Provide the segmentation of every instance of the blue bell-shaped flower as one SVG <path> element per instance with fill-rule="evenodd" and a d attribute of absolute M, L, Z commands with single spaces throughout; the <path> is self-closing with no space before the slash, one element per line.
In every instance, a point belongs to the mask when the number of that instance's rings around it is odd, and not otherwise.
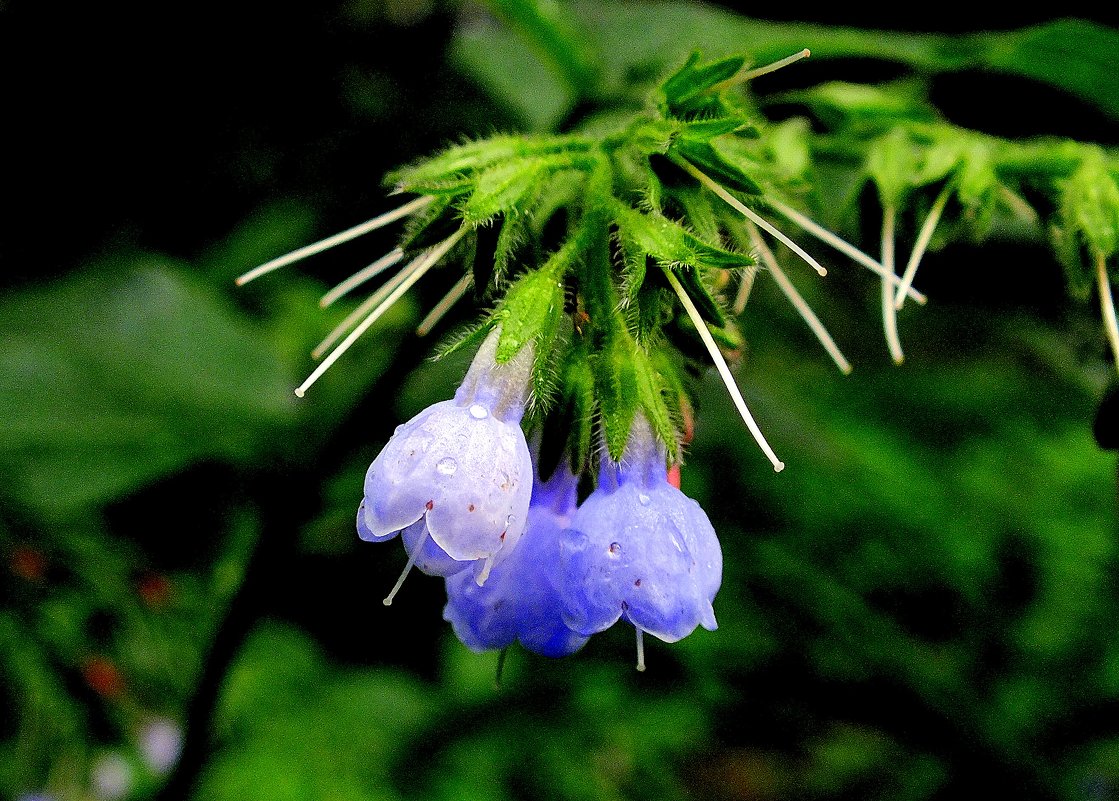
<path fill-rule="evenodd" d="M 448 601 L 443 614 L 461 641 L 474 651 L 504 648 L 518 640 L 528 650 L 550 657 L 564 656 L 579 650 L 589 639 L 572 630 L 563 621 L 558 580 L 560 537 L 576 508 L 577 479 L 564 460 L 547 482 L 535 481 L 525 529 L 517 548 L 493 571 L 481 587 L 464 571 L 446 578 Z"/>
<path fill-rule="evenodd" d="M 701 507 L 668 482 L 665 448 L 655 437 L 646 419 L 638 414 L 621 463 L 604 458 L 597 489 L 582 503 L 561 539 L 563 616 L 567 626 L 587 637 L 624 619 L 637 628 L 640 648 L 642 631 L 671 643 L 689 635 L 699 624 L 710 630 L 717 628 L 712 603 L 721 583 L 722 554 L 715 532 Z M 639 667 L 643 667 L 643 656 L 639 653 Z"/>
<path fill-rule="evenodd" d="M 532 345 L 527 346 L 505 364 L 496 363 L 495 353 L 500 330 L 494 329 L 484 341 L 454 399 L 433 404 L 400 427 L 372 463 L 365 478 L 364 497 L 357 514 L 357 531 L 362 540 L 377 542 L 390 539 L 401 533 L 412 564 L 427 573 L 446 576 L 473 566 L 475 579 L 483 583 L 490 569 L 512 550 L 524 529 L 532 488 L 532 466 L 528 447 L 520 425 L 532 370 Z"/>

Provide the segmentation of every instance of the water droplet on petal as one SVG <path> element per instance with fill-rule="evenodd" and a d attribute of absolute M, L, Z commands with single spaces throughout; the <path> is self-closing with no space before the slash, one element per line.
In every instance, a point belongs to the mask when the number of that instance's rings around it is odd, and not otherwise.
<path fill-rule="evenodd" d="M 638 496 L 639 503 L 644 506 L 650 502 L 650 496 L 641 492 Z"/>
<path fill-rule="evenodd" d="M 515 515 L 509 514 L 506 518 L 505 522 L 505 526 L 508 527 L 512 525 L 517 519 Z"/>
<path fill-rule="evenodd" d="M 458 465 L 456 460 L 451 457 L 445 457 L 437 463 L 436 468 L 439 473 L 448 476 L 454 475 L 457 470 Z"/>
<path fill-rule="evenodd" d="M 469 412 L 472 417 L 479 420 L 488 417 L 488 410 L 482 405 L 476 403 L 469 406 Z"/>
<path fill-rule="evenodd" d="M 608 554 L 612 557 L 616 558 L 620 556 L 621 550 L 621 545 L 616 542 L 612 542 L 609 546 L 608 550 Z"/>

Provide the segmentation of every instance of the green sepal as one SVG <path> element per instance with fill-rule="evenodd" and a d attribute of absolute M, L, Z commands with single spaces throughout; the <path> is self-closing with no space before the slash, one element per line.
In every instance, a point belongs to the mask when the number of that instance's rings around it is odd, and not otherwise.
<path fill-rule="evenodd" d="M 517 158 L 489 167 L 479 174 L 471 195 L 461 209 L 463 220 L 470 224 L 480 224 L 499 214 L 524 214 L 539 194 L 540 188 L 552 179 L 557 172 L 568 170 L 590 171 L 597 163 L 595 156 L 584 154 L 557 153 L 548 155 Z"/>
<path fill-rule="evenodd" d="M 1058 182 L 1059 200 L 1059 214 L 1064 226 L 1070 229 L 1091 252 L 1093 258 L 1101 256 L 1106 259 L 1114 255 L 1119 247 L 1119 187 L 1109 169 L 1103 150 L 1093 146 L 1083 146 L 1083 156 L 1080 166 L 1068 179 Z"/>
<path fill-rule="evenodd" d="M 690 121 L 682 124 L 678 133 L 678 138 L 701 142 L 706 142 L 716 138 L 733 134 L 744 139 L 757 139 L 760 135 L 759 130 L 753 125 L 745 121 L 738 116 Z"/>
<path fill-rule="evenodd" d="M 998 197 L 999 181 L 990 147 L 986 144 L 973 142 L 966 144 L 954 177 L 955 198 L 963 210 L 963 217 L 975 237 L 981 237 L 989 233 L 993 223 Z"/>
<path fill-rule="evenodd" d="M 673 190 L 670 198 L 679 205 L 686 220 L 699 238 L 708 242 L 722 242 L 722 233 L 719 214 L 715 210 L 711 193 L 694 184 Z"/>
<path fill-rule="evenodd" d="M 625 302 L 631 301 L 644 282 L 646 273 L 646 259 L 651 258 L 665 267 L 685 266 L 694 270 L 706 267 L 723 269 L 754 265 L 753 258 L 745 254 L 734 253 L 703 241 L 681 225 L 656 212 L 643 213 L 618 202 L 614 208 L 614 219 L 618 229 L 622 252 L 626 259 Z M 722 324 L 720 312 L 717 324 Z"/>
<path fill-rule="evenodd" d="M 490 165 L 512 158 L 520 153 L 523 147 L 523 140 L 519 137 L 501 136 L 454 146 L 435 156 L 387 173 L 385 181 L 403 191 L 425 194 L 445 194 L 450 191 L 459 192 L 470 184 L 474 173 Z"/>
<path fill-rule="evenodd" d="M 633 355 L 634 378 L 638 402 L 655 434 L 666 446 L 670 461 L 677 461 L 679 457 L 679 443 L 674 418 L 665 397 L 669 385 L 655 367 L 648 354 L 641 348 L 636 348 Z"/>
<path fill-rule="evenodd" d="M 686 138 L 677 138 L 670 149 L 669 156 L 682 157 L 708 176 L 726 188 L 752 195 L 762 195 L 762 188 L 737 165 L 727 160 L 713 145 L 710 141 L 695 140 Z"/>
<path fill-rule="evenodd" d="M 474 226 L 490 220 L 500 214 L 516 214 L 523 199 L 535 191 L 544 174 L 547 160 L 543 158 L 515 158 L 489 167 L 480 173 L 468 200 L 461 208 L 461 214 L 464 221 Z"/>
<path fill-rule="evenodd" d="M 478 227 L 475 232 L 473 249 L 467 262 L 472 273 L 475 298 L 480 300 L 485 296 L 493 279 L 495 270 L 495 257 L 499 241 L 504 233 L 507 222 L 504 218 L 498 217 L 488 225 Z"/>
<path fill-rule="evenodd" d="M 386 176 L 386 182 L 401 191 L 435 195 L 461 194 L 473 184 L 475 176 L 483 170 L 514 159 L 538 157 L 562 153 L 587 153 L 591 148 L 591 143 L 581 138 L 568 136 L 535 137 L 515 136 L 497 136 L 452 147 L 435 156 L 390 172 Z"/>
<path fill-rule="evenodd" d="M 626 131 L 624 141 L 627 147 L 644 155 L 663 154 L 667 152 L 679 130 L 679 123 L 675 120 L 655 119 L 643 120 L 640 124 L 633 126 Z"/>
<path fill-rule="evenodd" d="M 622 325 L 618 324 L 607 336 L 595 360 L 596 385 L 603 439 L 610 457 L 617 462 L 622 457 L 639 403 L 638 385 L 635 364 L 638 346 Z"/>
<path fill-rule="evenodd" d="M 727 319 L 722 309 L 703 282 L 699 271 L 695 269 L 680 268 L 672 270 L 699 311 L 702 317 L 714 327 L 721 329 L 727 325 Z"/>
<path fill-rule="evenodd" d="M 472 322 L 465 324 L 444 336 L 437 345 L 434 351 L 433 360 L 438 361 L 448 357 L 464 349 L 475 351 L 479 348 L 492 328 L 492 319 L 488 316 L 484 316 Z"/>
<path fill-rule="evenodd" d="M 545 420 L 543 443 L 552 442 L 566 447 L 570 455 L 572 471 L 578 473 L 590 467 L 596 412 L 595 376 L 584 338 L 576 336 L 562 358 L 558 371 L 561 377 L 562 396 L 560 401 Z"/>
<path fill-rule="evenodd" d="M 1079 143 L 1068 140 L 1043 140 L 1038 142 L 1018 143 L 1005 143 L 999 148 L 996 158 L 996 168 L 1000 176 L 1013 179 L 1038 180 L 1055 180 L 1071 176 L 1080 166 L 1083 154 Z"/>
<path fill-rule="evenodd" d="M 709 91 L 718 84 L 731 78 L 739 72 L 747 60 L 742 56 L 734 56 L 699 66 L 700 54 L 693 52 L 685 64 L 662 83 L 658 90 L 659 102 L 662 112 L 680 117 L 693 116 L 721 107 L 717 93 Z"/>
<path fill-rule="evenodd" d="M 494 246 L 493 259 L 490 270 L 490 277 L 496 285 L 500 284 L 508 273 L 518 251 L 528 241 L 528 229 L 529 217 L 524 214 L 507 214 L 502 216 L 501 228 L 495 241 Z"/>
<path fill-rule="evenodd" d="M 542 267 L 524 274 L 508 288 L 503 299 L 493 315 L 493 320 L 502 327 L 495 355 L 497 363 L 509 362 L 528 342 L 553 335 L 563 308 L 564 289 L 563 276 L 570 254 L 561 249 Z"/>
<path fill-rule="evenodd" d="M 920 151 L 906 129 L 898 126 L 874 140 L 868 147 L 865 165 L 866 172 L 876 186 L 881 204 L 885 207 L 901 208 L 906 196 L 916 183 L 921 164 Z"/>
<path fill-rule="evenodd" d="M 659 270 L 655 270 L 650 273 L 650 279 L 644 282 L 632 306 L 630 317 L 631 325 L 638 342 L 644 346 L 663 339 L 663 327 L 671 321 L 673 312 L 673 303 L 675 296 L 663 278 L 663 273 Z"/>

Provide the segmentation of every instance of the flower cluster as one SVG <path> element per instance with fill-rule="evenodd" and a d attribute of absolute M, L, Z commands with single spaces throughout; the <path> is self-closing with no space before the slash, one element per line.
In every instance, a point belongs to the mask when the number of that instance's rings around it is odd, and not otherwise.
<path fill-rule="evenodd" d="M 366 541 L 385 541 L 401 533 L 409 564 L 385 603 L 389 603 L 411 568 L 445 577 L 448 600 L 444 615 L 465 645 L 477 651 L 505 648 L 518 641 L 529 650 L 554 658 L 578 651 L 592 635 L 623 619 L 637 629 L 639 669 L 644 669 L 643 632 L 673 643 L 700 626 L 716 628 L 712 603 L 721 581 L 722 556 L 714 530 L 701 508 L 668 481 L 667 451 L 643 416 L 636 416 L 621 460 L 603 457 L 596 489 L 578 505 L 578 477 L 564 459 L 547 480 L 541 480 L 520 427 L 531 350 L 503 365 L 495 361 L 500 332 L 495 328 L 483 343 L 455 399 L 434 404 L 400 427 L 369 468 L 357 522 L 359 536 Z"/>
<path fill-rule="evenodd" d="M 809 55 L 804 51 L 767 67 L 748 70 L 744 56 L 703 63 L 695 55 L 655 87 L 642 108 L 589 121 L 584 129 L 553 135 L 497 136 L 456 146 L 393 172 L 387 181 L 410 200 L 394 210 L 258 267 L 238 279 L 241 283 L 399 220 L 408 221 L 396 247 L 325 294 L 326 307 L 398 263 L 405 265 L 353 309 L 312 353 L 323 360 L 294 392 L 302 395 L 417 282 L 457 254 L 468 265 L 416 331 L 426 335 L 467 292 L 495 300 L 490 312 L 451 348 L 478 344 L 475 360 L 454 399 L 433 405 L 400 427 L 369 469 L 356 525 L 361 539 L 378 542 L 401 535 L 408 565 L 384 603 L 389 604 L 412 568 L 445 578 L 448 594 L 445 616 L 461 639 L 474 649 L 503 648 L 517 641 L 540 654 L 560 655 L 579 649 L 587 638 L 623 619 L 643 632 L 671 642 L 715 621 L 711 604 L 721 579 L 721 551 L 706 515 L 667 479 L 681 461 L 682 422 L 691 419 L 690 385 L 698 357 L 709 356 L 755 442 L 777 472 L 785 468 L 748 408 L 725 357 L 746 345 L 735 320 L 744 311 L 755 279 L 771 278 L 844 374 L 852 366 L 790 278 L 772 246 L 776 242 L 824 277 L 827 269 L 770 221 L 774 214 L 876 274 L 886 343 L 895 363 L 903 360 L 897 315 L 907 303 L 927 300 L 913 285 L 919 263 L 945 213 L 956 227 L 982 233 L 999 203 L 1024 213 L 1023 188 L 1055 194 L 1053 230 L 1072 275 L 1081 276 L 1088 255 L 1118 368 L 1119 324 L 1110 293 L 1119 245 L 1119 187 L 1108 155 L 1085 146 L 1046 162 L 1048 173 L 1025 174 L 1019 150 L 918 115 L 911 120 L 851 121 L 848 132 L 861 157 L 860 179 L 876 190 L 881 209 L 880 258 L 874 258 L 813 220 L 797 203 L 810 181 L 812 130 L 805 119 L 764 125 L 743 86 L 752 78 Z M 913 226 L 905 214 L 929 206 L 903 270 L 896 269 L 896 232 Z M 808 93 L 804 102 L 818 108 L 832 95 Z M 540 443 L 535 457 L 526 442 L 526 430 Z"/>

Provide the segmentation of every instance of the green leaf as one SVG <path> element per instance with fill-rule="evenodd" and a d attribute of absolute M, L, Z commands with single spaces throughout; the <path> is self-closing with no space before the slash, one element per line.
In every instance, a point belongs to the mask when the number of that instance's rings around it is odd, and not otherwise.
<path fill-rule="evenodd" d="M 489 4 L 508 22 L 521 33 L 554 68 L 564 80 L 571 95 L 575 99 L 592 97 L 598 93 L 601 68 L 599 53 L 595 50 L 592 41 L 566 3 L 555 0 L 489 0 Z"/>
<path fill-rule="evenodd" d="M 756 64 L 766 64 L 810 46 L 813 63 L 833 59 L 867 59 L 905 65 L 924 75 L 980 70 L 1018 76 L 1061 89 L 1119 120 L 1119 83 L 1114 80 L 1114 53 L 1119 52 L 1119 31 L 1096 23 L 1067 18 L 1012 32 L 986 32 L 962 35 L 919 34 L 755 20 L 715 7 L 678 0 L 606 4 L 585 0 L 573 6 L 595 48 L 604 58 L 607 85 L 625 87 L 630 75 L 676 72 L 697 49 L 709 53 L 749 53 Z M 456 41 L 456 54 L 472 54 L 463 65 L 486 85 L 499 87 L 499 95 L 516 108 L 533 109 L 536 96 L 548 98 L 543 87 L 527 70 L 510 75 L 510 65 L 531 62 L 529 46 L 515 40 L 506 30 L 473 28 L 461 30 Z"/>
<path fill-rule="evenodd" d="M 277 428 L 292 423 L 295 405 L 290 389 L 295 383 L 276 353 L 211 290 L 191 282 L 158 257 L 137 257 L 131 261 L 10 296 L 0 306 L 0 393 L 6 400 L 0 411 L 0 472 L 5 476 L 6 492 L 20 501 L 50 514 L 61 514 L 116 498 L 150 481 L 204 458 L 245 464 L 269 448 Z"/>

